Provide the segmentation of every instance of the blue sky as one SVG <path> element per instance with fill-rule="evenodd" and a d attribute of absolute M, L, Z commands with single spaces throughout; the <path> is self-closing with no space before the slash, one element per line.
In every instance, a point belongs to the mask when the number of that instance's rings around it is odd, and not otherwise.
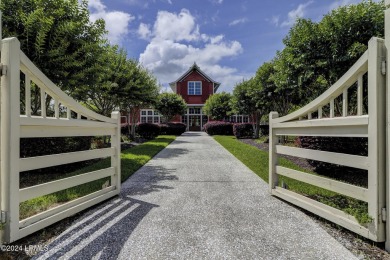
<path fill-rule="evenodd" d="M 108 32 L 107 37 L 111 43 L 117 44 L 124 48 L 130 57 L 138 60 L 155 75 L 161 85 L 168 87 L 167 83 L 174 81 L 195 62 L 213 79 L 222 83 L 219 91 L 231 91 L 236 83 L 253 76 L 261 64 L 272 59 L 278 50 L 284 49 L 282 41 L 297 17 L 311 18 L 316 21 L 320 20 L 322 16 L 338 6 L 360 2 L 359 0 L 241 0 L 145 0 L 89 0 L 89 7 L 92 21 L 102 17 L 105 21 Z"/>

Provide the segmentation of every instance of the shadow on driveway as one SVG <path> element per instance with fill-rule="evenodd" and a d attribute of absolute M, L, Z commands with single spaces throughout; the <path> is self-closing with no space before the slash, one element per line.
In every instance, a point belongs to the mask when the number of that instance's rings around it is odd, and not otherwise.
<path fill-rule="evenodd" d="M 117 259 L 124 245 L 143 218 L 154 208 L 159 207 L 159 205 L 154 204 L 132 198 L 131 196 L 147 194 L 173 188 L 169 186 L 160 184 L 160 182 L 178 180 L 178 177 L 174 174 L 176 170 L 163 167 L 151 164 L 146 164 L 130 177 L 128 181 L 123 184 L 120 196 L 107 201 L 100 205 L 92 211 L 88 211 L 80 219 L 52 243 L 49 246 L 48 250 L 37 255 L 32 259 L 90 259 L 94 258 L 101 259 Z M 172 148 L 167 152 L 162 152 L 156 157 L 163 159 L 179 156 L 189 152 L 185 149 L 177 148 Z"/>
<path fill-rule="evenodd" d="M 158 207 L 157 205 L 134 199 L 126 196 L 113 200 L 108 204 L 93 212 L 71 228 L 49 246 L 49 250 L 37 256 L 33 259 L 56 259 L 63 257 L 66 259 L 90 259 L 94 257 L 101 259 L 117 259 L 123 246 L 129 238 L 132 233 L 140 222 L 153 208 Z"/>

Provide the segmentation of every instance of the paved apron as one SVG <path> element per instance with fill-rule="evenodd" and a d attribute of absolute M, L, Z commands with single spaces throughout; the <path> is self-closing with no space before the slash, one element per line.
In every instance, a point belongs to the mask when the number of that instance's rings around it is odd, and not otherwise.
<path fill-rule="evenodd" d="M 49 245 L 49 250 L 39 255 L 38 259 L 161 259 L 356 259 L 353 255 L 302 212 L 269 195 L 268 185 L 215 141 L 204 133 L 196 132 L 187 132 L 178 138 L 139 170 L 123 184 L 121 196 L 108 201 L 94 209 L 88 211 L 65 232 Z"/>

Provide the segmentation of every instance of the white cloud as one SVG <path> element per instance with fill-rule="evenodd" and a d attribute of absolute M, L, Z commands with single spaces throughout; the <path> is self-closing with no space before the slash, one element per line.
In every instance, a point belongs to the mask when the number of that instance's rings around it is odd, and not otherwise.
<path fill-rule="evenodd" d="M 347 5 L 351 4 L 355 4 L 361 2 L 361 0 L 337 0 L 333 2 L 332 2 L 330 6 L 329 5 L 329 10 L 332 10 L 338 8 L 338 7 Z"/>
<path fill-rule="evenodd" d="M 223 0 L 211 0 L 213 3 L 218 4 L 222 4 L 223 2 Z"/>
<path fill-rule="evenodd" d="M 142 25 L 142 35 L 149 35 L 150 41 L 143 53 L 140 54 L 140 62 L 148 69 L 153 72 L 160 82 L 165 85 L 181 76 L 195 61 L 203 71 L 215 80 L 222 83 L 221 89 L 230 91 L 236 82 L 240 81 L 245 76 L 240 74 L 236 68 L 221 66 L 219 63 L 222 59 L 231 58 L 242 53 L 243 49 L 241 45 L 238 41 L 229 41 L 224 39 L 224 35 L 209 35 L 200 33 L 200 29 L 195 19 L 188 10 L 184 9 L 178 14 L 164 11 L 160 11 L 154 24 L 152 29 L 149 33 L 146 29 L 150 29 L 146 25 Z"/>
<path fill-rule="evenodd" d="M 249 20 L 246 18 L 242 18 L 234 20 L 230 23 L 229 22 L 229 26 L 232 26 L 243 23 L 245 23 Z"/>
<path fill-rule="evenodd" d="M 99 19 L 105 19 L 106 29 L 108 32 L 107 38 L 111 43 L 115 44 L 119 44 L 123 38 L 128 32 L 128 24 L 136 18 L 130 14 L 120 11 L 107 11 L 105 6 L 101 0 L 89 0 L 88 4 L 90 11 L 90 20 L 93 22 Z"/>
<path fill-rule="evenodd" d="M 279 26 L 280 17 L 279 15 L 275 15 L 270 18 L 265 19 L 265 20 L 273 25 L 278 26 Z"/>
<path fill-rule="evenodd" d="M 182 9 L 179 14 L 172 13 L 165 11 L 159 11 L 157 15 L 157 19 L 154 25 L 154 36 L 159 39 L 171 39 L 177 41 L 185 40 L 187 41 L 191 41 L 199 38 L 199 26 L 195 24 L 195 20 L 194 18 L 187 9 Z"/>
<path fill-rule="evenodd" d="M 280 26 L 283 27 L 285 27 L 292 26 L 295 22 L 297 18 L 303 18 L 306 13 L 306 9 L 309 5 L 313 3 L 313 1 L 310 1 L 304 4 L 300 4 L 297 8 L 292 10 L 288 13 L 288 17 L 287 20 L 283 21 Z"/>
<path fill-rule="evenodd" d="M 151 34 L 150 26 L 147 24 L 141 23 L 139 26 L 138 30 L 137 32 L 140 37 L 141 38 L 146 40 L 150 38 Z"/>

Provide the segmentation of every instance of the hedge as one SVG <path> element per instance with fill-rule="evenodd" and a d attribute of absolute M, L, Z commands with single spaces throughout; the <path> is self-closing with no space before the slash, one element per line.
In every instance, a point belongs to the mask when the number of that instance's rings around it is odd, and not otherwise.
<path fill-rule="evenodd" d="M 203 127 L 205 132 L 210 135 L 233 135 L 233 124 L 228 122 L 218 121 L 213 121 L 206 123 Z"/>
<path fill-rule="evenodd" d="M 299 137 L 297 140 L 299 146 L 303 148 L 332 152 L 364 156 L 368 155 L 368 138 L 340 137 Z M 356 177 L 366 173 L 366 171 L 354 168 L 328 163 L 312 160 L 308 160 L 309 164 L 315 168 L 315 172 L 319 174 L 331 177 L 340 178 L 344 178 L 343 175 L 351 175 L 350 178 L 353 179 Z"/>
<path fill-rule="evenodd" d="M 160 124 L 160 130 L 161 128 L 160 134 L 169 135 L 175 135 L 177 136 L 183 134 L 186 130 L 186 126 L 184 123 L 176 122 L 169 122 L 171 123 L 164 124 Z"/>
<path fill-rule="evenodd" d="M 238 139 L 243 138 L 253 138 L 254 133 L 253 129 L 253 125 L 249 123 L 237 123 L 233 125 L 233 132 L 234 136 Z"/>
<path fill-rule="evenodd" d="M 156 124 L 150 123 L 138 123 L 136 129 L 136 133 L 141 137 L 148 140 L 154 139 L 156 137 L 160 134 L 160 126 Z"/>
<path fill-rule="evenodd" d="M 41 156 L 53 154 L 66 153 L 87 150 L 91 148 L 92 137 L 52 137 L 48 138 L 20 138 L 20 157 L 23 158 L 37 156 Z"/>

